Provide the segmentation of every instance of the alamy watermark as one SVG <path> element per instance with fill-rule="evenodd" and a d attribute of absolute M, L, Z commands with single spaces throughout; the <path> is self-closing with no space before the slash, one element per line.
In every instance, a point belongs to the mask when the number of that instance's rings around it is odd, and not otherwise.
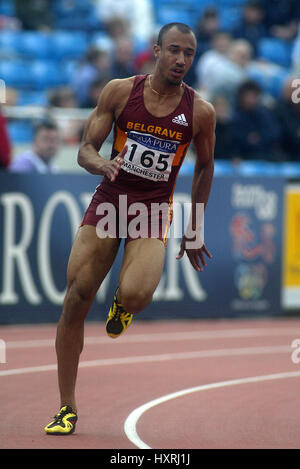
<path fill-rule="evenodd" d="M 2 363 L 6 363 L 6 342 L 2 339 L 0 339 L 0 364 Z"/>
<path fill-rule="evenodd" d="M 99 220 L 96 226 L 96 231 L 99 238 L 129 238 L 133 239 L 142 238 L 182 238 L 184 234 L 186 240 L 185 248 L 189 249 L 200 249 L 204 243 L 204 203 L 197 203 L 193 205 L 189 202 L 183 204 L 175 202 L 171 205 L 167 202 L 146 204 L 141 202 L 128 203 L 127 195 L 119 195 L 118 204 L 118 210 L 113 203 L 109 202 L 100 203 L 97 207 L 95 215 L 99 216 Z M 171 223 L 174 215 L 175 223 Z"/>
<path fill-rule="evenodd" d="M 291 358 L 292 362 L 295 364 L 296 364 L 300 363 L 300 339 L 294 339 L 291 345 L 291 347 L 295 349 L 292 353 Z"/>
<path fill-rule="evenodd" d="M 293 103 L 295 104 L 299 104 L 300 102 L 300 78 L 298 79 L 294 79 L 292 82 L 292 88 L 294 88 L 295 89 L 292 94 L 291 97 Z"/>

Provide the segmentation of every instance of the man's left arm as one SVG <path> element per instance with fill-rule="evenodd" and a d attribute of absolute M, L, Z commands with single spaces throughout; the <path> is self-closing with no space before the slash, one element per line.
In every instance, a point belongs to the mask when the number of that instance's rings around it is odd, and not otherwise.
<path fill-rule="evenodd" d="M 214 167 L 215 128 L 216 120 L 214 108 L 211 104 L 201 101 L 198 124 L 200 129 L 196 134 L 193 141 L 196 154 L 196 158 L 191 195 L 191 202 L 192 204 L 190 221 L 188 227 L 188 232 L 183 236 L 179 253 L 176 259 L 180 259 L 186 252 L 193 267 L 198 271 L 202 271 L 206 264 L 204 254 L 212 259 L 212 256 L 206 247 L 201 237 L 201 231 L 203 223 L 204 211 L 208 201 L 213 179 Z"/>

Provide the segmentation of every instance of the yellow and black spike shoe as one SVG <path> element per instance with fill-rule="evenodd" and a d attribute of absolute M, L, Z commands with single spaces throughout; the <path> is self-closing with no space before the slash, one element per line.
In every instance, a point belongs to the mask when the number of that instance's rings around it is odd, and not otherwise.
<path fill-rule="evenodd" d="M 67 435 L 72 434 L 75 430 L 76 423 L 78 419 L 77 415 L 70 406 L 63 406 L 60 410 L 58 414 L 54 416 L 54 420 L 47 425 L 44 429 L 47 434 L 52 435 Z"/>
<path fill-rule="evenodd" d="M 115 294 L 113 303 L 110 309 L 106 323 L 106 331 L 108 335 L 112 338 L 116 338 L 120 336 L 129 326 L 133 318 L 133 314 L 127 313 L 120 303 L 117 300 L 116 294 Z"/>

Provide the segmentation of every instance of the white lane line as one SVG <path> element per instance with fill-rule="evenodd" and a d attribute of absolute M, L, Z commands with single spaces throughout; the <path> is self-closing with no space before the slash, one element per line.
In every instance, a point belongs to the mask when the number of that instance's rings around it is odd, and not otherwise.
<path fill-rule="evenodd" d="M 142 415 L 150 409 L 166 402 L 183 396 L 189 394 L 197 392 L 220 388 L 237 385 L 244 384 L 254 383 L 273 380 L 300 377 L 300 371 L 296 371 L 294 372 L 286 372 L 259 376 L 249 377 L 238 379 L 219 382 L 202 385 L 186 389 L 166 395 L 151 401 L 137 408 L 130 413 L 124 424 L 124 430 L 127 437 L 134 445 L 141 449 L 153 449 L 139 437 L 136 427 L 138 422 Z"/>
<path fill-rule="evenodd" d="M 197 351 L 177 353 L 170 353 L 153 355 L 133 356 L 114 358 L 83 361 L 79 364 L 79 368 L 85 368 L 101 366 L 105 366 L 140 363 L 149 363 L 167 361 L 193 359 L 216 357 L 269 354 L 280 353 L 291 353 L 291 347 L 286 345 L 282 345 L 280 346 L 246 347 L 241 348 L 221 349 L 213 349 Z M 33 373 L 47 371 L 53 371 L 57 369 L 57 365 L 55 363 L 50 365 L 46 365 L 12 369 L 4 370 L 0 371 L 0 376 L 20 375 L 29 373 Z"/>
<path fill-rule="evenodd" d="M 234 329 L 226 330 L 204 331 L 192 331 L 176 332 L 162 333 L 136 334 L 124 336 L 119 340 L 114 342 L 114 344 L 143 343 L 174 341 L 195 340 L 202 340 L 230 338 L 264 337 L 288 336 L 291 335 L 295 338 L 297 334 L 300 338 L 300 328 L 270 328 L 268 329 L 256 328 L 250 329 Z M 36 339 L 38 340 L 15 341 L 7 341 L 6 344 L 7 349 L 31 348 L 48 347 L 52 347 L 56 344 L 54 339 Z M 112 344 L 111 339 L 106 336 L 102 336 L 98 337 L 85 337 L 85 345 L 108 344 Z"/>

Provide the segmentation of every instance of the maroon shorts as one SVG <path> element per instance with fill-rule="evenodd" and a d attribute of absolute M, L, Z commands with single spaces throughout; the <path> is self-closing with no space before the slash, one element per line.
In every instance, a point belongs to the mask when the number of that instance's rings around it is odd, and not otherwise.
<path fill-rule="evenodd" d="M 147 238 L 153 238 L 160 239 L 166 247 L 168 230 L 172 220 L 172 207 L 168 202 L 148 201 L 137 201 L 133 194 L 122 194 L 112 191 L 108 194 L 99 187 L 98 187 L 84 215 L 81 225 L 91 225 L 95 226 L 99 237 L 108 237 L 120 239 L 124 238 L 126 243 L 136 239 Z"/>

